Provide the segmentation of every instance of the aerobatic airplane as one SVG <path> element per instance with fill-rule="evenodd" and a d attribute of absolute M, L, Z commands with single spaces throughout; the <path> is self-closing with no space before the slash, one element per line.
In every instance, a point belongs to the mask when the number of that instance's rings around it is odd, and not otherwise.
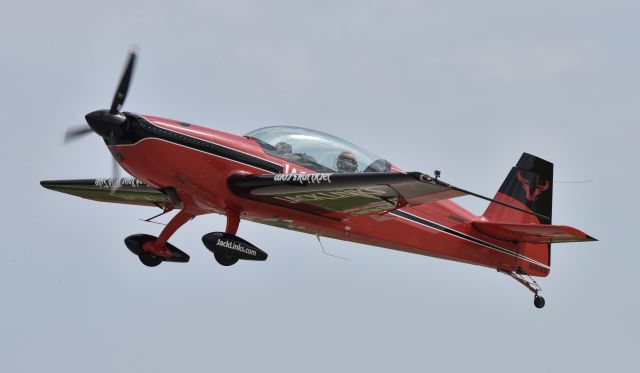
<path fill-rule="evenodd" d="M 484 197 L 441 181 L 437 171 L 432 176 L 418 172 L 405 172 L 385 159 L 342 139 L 317 131 L 295 127 L 265 127 L 240 136 L 179 121 L 121 111 L 133 72 L 137 54 L 131 52 L 110 109 L 95 111 L 86 115 L 88 126 L 67 131 L 67 140 L 92 132 L 101 136 L 117 163 L 135 178 L 118 178 L 46 181 L 40 183 L 46 188 L 97 201 L 153 206 L 163 209 L 159 215 L 178 210 L 158 236 L 136 234 L 125 238 L 126 247 L 144 264 L 151 267 L 167 262 L 188 262 L 189 256 L 168 242 L 175 231 L 195 216 L 212 213 L 225 214 L 227 219 L 225 232 L 211 232 L 202 237 L 204 245 L 221 265 L 230 266 L 241 260 L 266 260 L 267 253 L 236 235 L 242 219 L 316 235 L 489 267 L 512 277 L 533 292 L 535 307 L 542 308 L 546 302 L 539 294 L 540 288 L 532 276 L 546 277 L 550 271 L 551 243 L 596 240 L 575 228 L 551 224 L 553 181 L 553 164 L 525 152 L 511 170 L 493 198 Z M 471 195 L 491 201 L 482 216 L 476 216 L 450 200 L 463 195 Z"/>

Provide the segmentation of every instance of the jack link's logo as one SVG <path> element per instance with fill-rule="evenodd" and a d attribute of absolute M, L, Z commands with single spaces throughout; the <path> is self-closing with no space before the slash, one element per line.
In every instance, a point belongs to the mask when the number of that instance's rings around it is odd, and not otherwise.
<path fill-rule="evenodd" d="M 550 185 L 549 181 L 545 181 L 545 182 L 537 185 L 533 191 L 530 190 L 530 182 L 522 175 L 521 171 L 518 171 L 517 178 L 521 184 L 524 190 L 526 199 L 530 202 L 534 201 L 544 192 L 549 189 Z"/>
<path fill-rule="evenodd" d="M 247 248 L 239 244 L 232 241 L 224 240 L 224 241 L 219 238 L 218 239 L 216 243 L 217 246 L 237 251 L 253 256 L 257 256 L 257 252 L 255 250 Z"/>

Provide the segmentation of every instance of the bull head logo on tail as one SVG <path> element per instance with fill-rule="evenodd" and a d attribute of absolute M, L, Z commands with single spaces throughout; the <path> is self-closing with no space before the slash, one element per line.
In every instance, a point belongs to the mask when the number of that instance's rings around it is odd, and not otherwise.
<path fill-rule="evenodd" d="M 517 178 L 520 182 L 525 192 L 525 196 L 528 201 L 531 202 L 535 201 L 543 192 L 549 189 L 550 185 L 549 181 L 546 181 L 537 185 L 533 191 L 530 190 L 530 182 L 524 177 L 520 171 L 517 174 Z"/>

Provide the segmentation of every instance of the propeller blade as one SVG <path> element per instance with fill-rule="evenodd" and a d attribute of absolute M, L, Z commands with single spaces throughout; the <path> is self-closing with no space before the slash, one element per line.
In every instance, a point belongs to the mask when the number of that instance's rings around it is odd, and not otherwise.
<path fill-rule="evenodd" d="M 77 139 L 86 135 L 94 131 L 89 126 L 85 125 L 80 125 L 82 126 L 77 126 L 68 128 L 66 132 L 65 131 L 64 141 L 63 141 L 65 144 L 73 140 Z"/>
<path fill-rule="evenodd" d="M 120 178 L 121 175 L 120 168 L 119 164 L 116 159 L 112 157 L 112 177 L 113 179 L 117 179 Z"/>
<path fill-rule="evenodd" d="M 110 193 L 112 195 L 121 187 L 120 172 L 120 167 L 117 161 L 113 156 L 112 158 L 112 175 L 113 182 Z"/>
<path fill-rule="evenodd" d="M 121 185 L 120 184 L 121 180 L 120 179 L 121 173 L 120 166 L 116 158 L 116 156 L 114 152 L 113 152 L 111 148 L 110 150 L 112 157 L 112 168 L 111 177 L 114 182 L 112 185 L 111 190 L 111 195 L 112 195 L 119 189 Z M 114 144 L 113 134 L 112 132 L 112 136 L 110 140 L 110 143 Z"/>
<path fill-rule="evenodd" d="M 129 54 L 129 58 L 119 84 L 113 99 L 109 112 L 111 114 L 117 114 L 120 110 L 125 100 L 132 76 L 136 58 L 136 53 L 133 49 Z"/>

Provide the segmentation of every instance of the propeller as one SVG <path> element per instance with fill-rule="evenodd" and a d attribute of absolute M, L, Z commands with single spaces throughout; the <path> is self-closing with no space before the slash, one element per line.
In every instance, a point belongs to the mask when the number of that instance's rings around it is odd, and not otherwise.
<path fill-rule="evenodd" d="M 65 133 L 64 140 L 65 144 L 85 136 L 94 131 L 89 126 L 85 124 L 86 125 L 81 125 L 73 127 L 69 127 Z"/>
<path fill-rule="evenodd" d="M 98 110 L 90 113 L 85 116 L 87 122 L 93 131 L 107 140 L 118 137 L 121 132 L 126 121 L 126 117 L 119 111 L 122 107 L 126 98 L 134 68 L 136 59 L 136 51 L 131 51 L 125 68 L 116 91 L 109 110 Z"/>
<path fill-rule="evenodd" d="M 109 110 L 104 109 L 91 112 L 85 116 L 88 125 L 76 126 L 68 128 L 64 137 L 64 144 L 83 137 L 91 132 L 94 132 L 105 139 L 106 144 L 113 144 L 118 137 L 124 132 L 127 120 L 126 116 L 120 111 L 125 101 L 130 84 L 137 57 L 136 50 L 130 50 L 126 64 L 115 93 Z M 117 160 L 113 157 L 112 177 L 117 178 L 120 174 L 119 166 Z"/>
<path fill-rule="evenodd" d="M 122 75 L 120 82 L 113 99 L 109 113 L 112 114 L 118 114 L 123 105 L 127 94 L 134 68 L 136 59 L 136 54 L 135 50 L 130 51 L 128 61 L 125 69 Z"/>

